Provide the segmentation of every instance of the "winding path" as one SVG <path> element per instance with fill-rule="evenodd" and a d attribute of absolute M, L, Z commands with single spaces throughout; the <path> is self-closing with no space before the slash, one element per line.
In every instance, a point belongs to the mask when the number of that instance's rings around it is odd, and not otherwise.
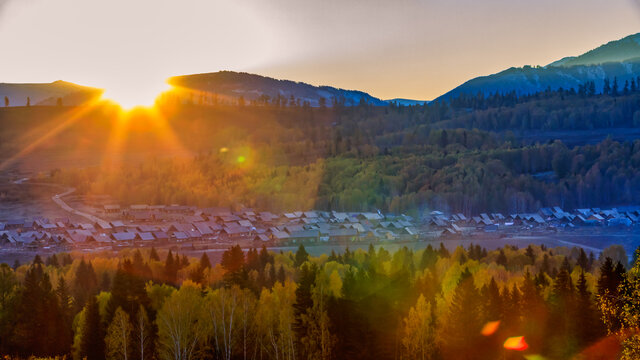
<path fill-rule="evenodd" d="M 97 223 L 101 225 L 105 224 L 109 224 L 109 222 L 103 219 L 97 217 L 91 214 L 77 210 L 68 205 L 62 198 L 76 191 L 76 189 L 72 187 L 68 188 L 63 188 L 66 190 L 61 193 L 53 195 L 51 198 L 51 200 L 64 210 L 70 213 L 83 217 L 87 219 L 93 223 Z M 38 185 L 54 187 L 62 187 L 61 185 L 45 183 L 29 182 L 28 183 L 30 185 Z M 27 183 L 28 179 L 29 178 L 23 178 L 13 182 L 16 184 L 22 184 Z"/>
<path fill-rule="evenodd" d="M 77 210 L 69 206 L 62 198 L 63 197 L 72 193 L 77 189 L 73 188 L 68 188 L 65 192 L 52 196 L 52 201 L 53 201 L 64 210 L 66 211 L 85 218 L 89 220 L 93 223 L 101 223 L 108 224 L 108 222 L 93 215 L 88 213 Z"/>

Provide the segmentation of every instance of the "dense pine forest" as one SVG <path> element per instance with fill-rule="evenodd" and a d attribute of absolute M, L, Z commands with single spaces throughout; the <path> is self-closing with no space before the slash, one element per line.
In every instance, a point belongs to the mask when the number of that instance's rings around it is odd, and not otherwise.
<path fill-rule="evenodd" d="M 75 169 L 65 168 L 42 174 L 43 179 L 77 187 L 82 193 L 109 194 L 122 204 L 141 203 L 165 204 L 176 203 L 204 206 L 243 206 L 271 210 L 315 209 L 357 211 L 378 209 L 383 211 L 416 213 L 429 208 L 474 214 L 486 211 L 523 212 L 536 210 L 544 205 L 569 208 L 640 204 L 640 142 L 634 139 L 634 131 L 640 131 L 640 91 L 635 81 L 619 85 L 615 79 L 604 89 L 596 91 L 593 82 L 576 89 L 549 91 L 519 97 L 512 93 L 483 96 L 462 96 L 449 102 L 439 102 L 415 106 L 372 106 L 365 103 L 347 107 L 335 100 L 333 106 L 316 108 L 292 99 L 265 99 L 247 104 L 217 104 L 205 99 L 184 104 L 167 97 L 157 105 L 173 141 L 194 155 L 180 158 L 155 157 L 145 162 L 127 161 L 107 168 L 103 165 Z M 70 137 L 65 146 L 72 147 L 81 136 L 84 145 L 98 153 L 110 146 L 103 134 L 114 133 L 109 111 L 103 110 L 58 135 Z M 120 150 L 132 152 L 157 148 L 172 142 L 148 130 L 151 121 L 139 115 L 128 129 L 129 135 L 121 140 Z M 570 145 L 562 139 L 580 131 L 590 141 L 573 138 Z M 101 130 L 84 130 L 90 125 L 100 124 Z"/>
<path fill-rule="evenodd" d="M 620 246 L 607 247 L 598 259 L 579 248 L 512 247 L 489 251 L 476 244 L 450 252 L 442 244 L 415 251 L 403 248 L 392 254 L 381 248 L 310 257 L 302 246 L 294 253 L 274 253 L 264 249 L 244 252 L 237 246 L 225 251 L 220 264 L 213 266 L 205 253 L 200 259 L 153 249 L 131 250 L 116 257 L 60 253 L 44 259 L 38 256 L 29 264 L 0 265 L 0 352 L 17 358 L 61 356 L 77 359 L 342 359 L 455 359 L 538 358 L 569 359 L 575 356 L 622 355 L 622 359 L 637 359 L 640 354 L 638 345 L 640 262 L 628 264 L 625 252 Z"/>

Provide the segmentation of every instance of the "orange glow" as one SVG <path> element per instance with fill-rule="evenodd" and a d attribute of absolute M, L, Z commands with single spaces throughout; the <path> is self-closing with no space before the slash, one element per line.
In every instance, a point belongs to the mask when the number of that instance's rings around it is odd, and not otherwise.
<path fill-rule="evenodd" d="M 147 81 L 143 83 L 138 82 L 119 86 L 106 89 L 102 97 L 103 99 L 112 101 L 118 104 L 122 109 L 126 111 L 141 107 L 144 108 L 149 108 L 153 106 L 160 95 L 170 89 L 169 85 L 165 82 L 161 82 L 157 83 L 153 81 Z"/>
<path fill-rule="evenodd" d="M 120 164 L 128 141 L 137 141 L 136 138 L 142 134 L 150 134 L 153 138 L 157 139 L 157 143 L 162 145 L 165 149 L 170 149 L 176 154 L 183 154 L 188 152 L 180 141 L 176 136 L 163 113 L 155 107 L 142 107 L 138 106 L 126 111 L 121 111 L 115 120 L 114 126 L 108 140 L 102 164 L 104 169 L 108 170 L 111 168 Z"/>
<path fill-rule="evenodd" d="M 41 145 L 75 123 L 84 115 L 94 108 L 99 101 L 93 100 L 83 106 L 74 108 L 70 113 L 65 113 L 60 122 L 53 128 L 49 130 L 43 135 L 32 141 L 25 147 L 16 154 L 1 162 L 0 163 L 0 170 L 4 170 L 15 163 L 17 161 L 34 151 Z"/>
<path fill-rule="evenodd" d="M 498 329 L 500 324 L 500 321 L 492 321 L 485 324 L 481 332 L 482 335 L 487 336 L 493 335 Z"/>
<path fill-rule="evenodd" d="M 525 340 L 523 336 L 518 336 L 516 337 L 511 337 L 507 339 L 504 343 L 504 348 L 509 350 L 522 351 L 528 349 L 528 345 Z"/>

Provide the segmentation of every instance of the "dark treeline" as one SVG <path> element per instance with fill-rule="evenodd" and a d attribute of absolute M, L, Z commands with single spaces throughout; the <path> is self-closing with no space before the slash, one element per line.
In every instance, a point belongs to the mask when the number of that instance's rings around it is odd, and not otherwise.
<path fill-rule="evenodd" d="M 59 356 L 93 359 L 332 359 L 471 359 L 522 358 L 533 354 L 555 359 L 568 359 L 577 356 L 611 355 L 621 349 L 622 359 L 635 359 L 639 353 L 637 333 L 626 331 L 638 327 L 638 280 L 640 265 L 636 260 L 627 272 L 627 258 L 621 246 L 608 247 L 598 259 L 578 248 L 506 247 L 492 252 L 472 243 L 467 249 L 459 247 L 451 254 L 442 244 L 416 251 L 403 248 L 392 254 L 383 248 L 310 257 L 302 245 L 295 254 L 252 249 L 245 253 L 237 245 L 224 252 L 221 263 L 213 266 L 205 254 L 199 260 L 169 253 L 136 250 L 117 258 L 94 256 L 91 260 L 65 254 L 52 255 L 44 262 L 39 256 L 27 265 L 0 265 L 0 353 L 21 358 Z M 515 347 L 504 342 L 510 337 L 523 337 Z M 618 336 L 604 340 L 607 334 Z"/>

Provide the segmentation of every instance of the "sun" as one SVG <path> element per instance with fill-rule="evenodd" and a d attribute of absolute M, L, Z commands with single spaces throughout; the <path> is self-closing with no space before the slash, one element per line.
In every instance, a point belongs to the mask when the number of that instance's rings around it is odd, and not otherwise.
<path fill-rule="evenodd" d="M 102 98 L 116 103 L 124 110 L 129 110 L 140 107 L 152 107 L 155 103 L 156 99 L 164 92 L 170 89 L 170 86 L 165 82 L 138 82 L 134 83 L 125 83 L 113 84 L 105 89 Z"/>

